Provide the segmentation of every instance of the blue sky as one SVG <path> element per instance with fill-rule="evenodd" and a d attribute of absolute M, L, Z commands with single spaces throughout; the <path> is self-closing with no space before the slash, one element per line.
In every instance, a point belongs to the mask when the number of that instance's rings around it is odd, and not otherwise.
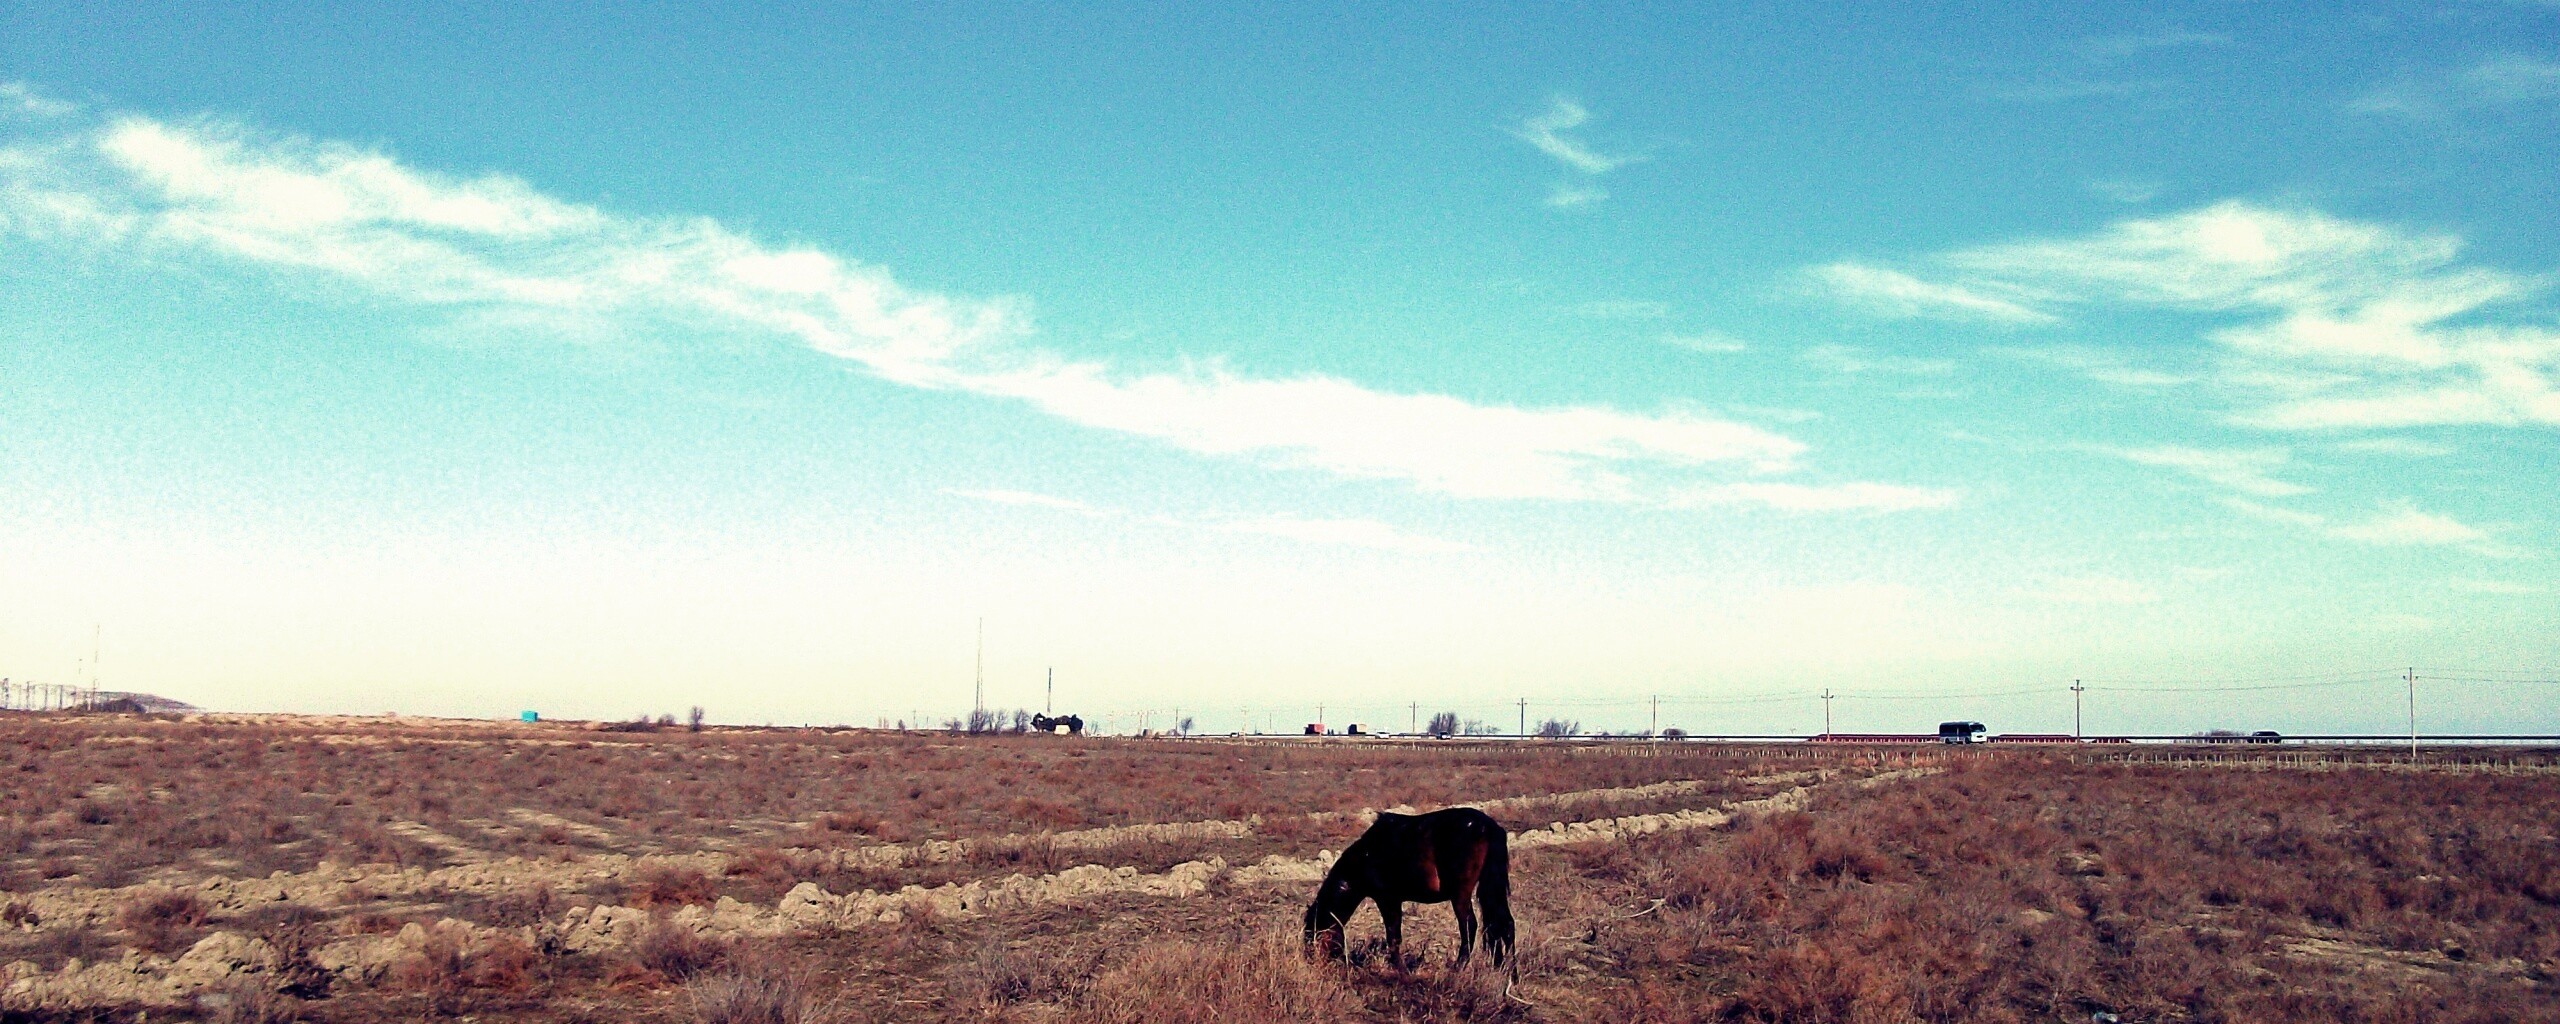
<path fill-rule="evenodd" d="M 1408 704 L 1641 728 L 1658 693 L 1667 723 L 1712 730 L 1817 728 L 1826 686 L 1841 728 L 1905 729 L 1960 715 L 2023 731 L 2069 727 L 2068 680 L 2094 678 L 2092 729 L 2399 729 L 2401 667 L 2466 679 L 2555 676 L 2560 211 L 2560 8 L 2523 2 L 2360 9 L 2225 4 L 2033 12 L 1304 9 L 1287 15 L 963 8 L 856 15 L 666 6 L 587 17 L 509 7 L 114 10 L 18 3 L 0 24 L 0 494 L 0 674 L 55 681 L 97 677 L 218 707 L 611 717 L 702 703 L 729 721 L 939 720 L 967 707 L 981 615 L 991 702 L 1037 706 L 1051 665 L 1065 705 L 1129 719 L 1401 721 Z M 2433 726 L 2560 729 L 2551 685 L 2447 681 L 2426 695 Z M 2231 679 L 2295 688 L 2170 697 L 2138 689 Z"/>

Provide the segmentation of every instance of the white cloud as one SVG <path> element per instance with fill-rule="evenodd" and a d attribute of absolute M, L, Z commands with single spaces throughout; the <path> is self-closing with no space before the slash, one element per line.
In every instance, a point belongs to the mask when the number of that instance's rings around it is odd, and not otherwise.
<path fill-rule="evenodd" d="M 2363 454 L 2374 454 L 2410 458 L 2435 458 L 2452 454 L 2456 450 L 2452 445 L 2395 437 L 2374 437 L 2352 439 L 2334 443 L 2330 447 L 2338 450 Z"/>
<path fill-rule="evenodd" d="M 2224 33 L 2199 32 L 2190 30 L 2166 30 L 2161 32 L 2120 34 L 2083 38 L 2074 47 L 2082 56 L 2094 60 L 2112 60 L 2135 56 L 2156 50 L 2228 45 L 2232 38 Z"/>
<path fill-rule="evenodd" d="M 2324 528 L 2327 523 L 2326 517 L 2313 513 L 2270 505 L 2237 497 L 2222 498 L 2222 504 L 2251 517 L 2282 525 L 2317 529 Z"/>
<path fill-rule="evenodd" d="M 1951 280 L 1922 288 L 1979 298 L 2000 295 L 2034 296 L 2041 304 L 2170 308 L 2228 315 L 2237 321 L 2207 334 L 2217 348 L 2214 381 L 2251 402 L 2229 413 L 2241 425 L 2277 430 L 2383 429 L 2429 425 L 2560 425 L 2560 331 L 2533 324 L 2479 324 L 2483 312 L 2532 294 L 2534 283 L 2504 272 L 2460 265 L 2460 240 L 2295 211 L 2228 202 L 2171 216 L 2123 221 L 2089 236 L 1987 246 L 1938 257 Z"/>
<path fill-rule="evenodd" d="M 2127 606 L 2158 603 L 2162 598 L 2157 590 L 2145 584 L 2109 575 L 2081 575 L 2053 578 L 2027 593 L 2038 599 L 2058 604 Z"/>
<path fill-rule="evenodd" d="M 1591 179 L 1641 160 L 1642 156 L 1619 156 L 1603 154 L 1568 133 L 1590 121 L 1591 114 L 1578 103 L 1565 97 L 1554 97 L 1547 110 L 1524 120 L 1512 133 L 1570 170 Z M 1608 198 L 1608 191 L 1588 181 L 1555 182 L 1543 203 L 1553 209 L 1574 209 L 1590 206 Z"/>
<path fill-rule="evenodd" d="M 2293 496 L 2312 492 L 2311 488 L 2267 475 L 2289 461 L 2289 452 L 2280 448 L 2237 449 L 2204 449 L 2171 445 L 2135 448 L 2091 446 L 2092 450 L 2142 465 L 2164 468 L 2246 495 L 2269 498 Z"/>
<path fill-rule="evenodd" d="M 2060 103 L 2085 99 L 2132 96 L 2158 91 L 2169 87 L 2170 82 L 2158 79 L 2107 79 L 2056 78 L 2039 81 L 1996 84 L 1981 89 L 1982 95 L 1998 100 L 2019 103 Z"/>
<path fill-rule="evenodd" d="M 2075 371 L 2091 380 L 2122 387 L 2152 389 L 2178 386 L 2192 383 L 2197 379 L 2192 375 L 2133 366 L 2117 354 L 2092 348 L 2064 346 L 2040 346 L 2036 347 L 2003 347 L 1988 349 L 1991 353 L 2025 361 L 2045 364 Z"/>
<path fill-rule="evenodd" d="M 1014 506 L 1043 508 L 1099 518 L 1117 517 L 1119 513 L 1115 510 L 1100 508 L 1078 500 L 1025 491 L 1000 489 L 971 490 L 948 489 L 945 493 L 990 503 Z"/>
<path fill-rule="evenodd" d="M 1823 419 L 1823 414 L 1819 411 L 1788 407 L 1765 406 L 1742 404 L 1735 404 L 1724 407 L 1729 411 L 1743 416 L 1785 423 L 1802 423 Z"/>
<path fill-rule="evenodd" d="M 1811 346 L 1798 354 L 1799 361 L 1828 372 L 1845 375 L 1876 373 L 1910 376 L 1944 376 L 1955 372 L 1955 363 L 1950 360 L 1875 353 L 1858 347 L 1836 344 Z"/>
<path fill-rule="evenodd" d="M 1702 508 L 1741 505 L 1790 512 L 1884 512 L 1950 507 L 1960 502 L 1962 495 L 1958 490 L 1858 482 L 1826 485 L 1813 485 L 1778 482 L 1742 482 L 1697 488 L 1674 496 L 1670 503 L 1674 507 Z"/>
<path fill-rule="evenodd" d="M 2095 179 L 2087 185 L 2094 192 L 2106 198 L 2129 204 L 2145 203 L 2157 196 L 2166 187 L 2154 179 Z"/>
<path fill-rule="evenodd" d="M 2459 591 L 2476 594 L 2511 596 L 2535 595 L 2547 592 L 2545 587 L 2503 580 L 2476 578 L 2457 578 L 2446 583 L 2450 588 Z"/>
<path fill-rule="evenodd" d="M 1555 97 L 1545 112 L 1526 119 L 1513 134 L 1571 169 L 1589 175 L 1602 175 L 1642 158 L 1604 155 L 1565 133 L 1581 126 L 1590 120 L 1590 113 L 1576 101 L 1562 97 Z"/>
<path fill-rule="evenodd" d="M 2371 90 L 2346 105 L 2353 113 L 2424 119 L 2444 116 L 2460 111 L 2525 105 L 2560 99 L 2560 63 L 2534 56 L 2507 54 L 2489 57 L 2461 70 L 2429 79 L 2405 81 Z"/>
<path fill-rule="evenodd" d="M 1659 340 L 1665 345 L 1705 354 L 1728 354 L 1746 351 L 1749 347 L 1745 341 L 1717 331 L 1706 330 L 1685 334 L 1664 334 Z"/>
<path fill-rule="evenodd" d="M 0 116 L 15 115 L 42 118 L 64 117 L 80 109 L 76 104 L 52 99 L 41 94 L 24 82 L 0 82 Z"/>
<path fill-rule="evenodd" d="M 1598 319 L 1633 320 L 1662 319 L 1672 312 L 1669 304 L 1655 300 L 1629 299 L 1608 299 L 1584 302 L 1566 308 L 1575 315 Z"/>
<path fill-rule="evenodd" d="M 337 282 L 430 311 L 527 323 L 609 327 L 604 336 L 657 326 L 783 336 L 899 384 L 1019 400 L 1074 424 L 1156 440 L 1186 451 L 1407 484 L 1423 491 L 1461 497 L 1584 500 L 1650 504 L 1714 479 L 1791 472 L 1805 445 L 1766 429 L 1683 408 L 1643 414 L 1595 406 L 1521 407 L 1438 394 L 1385 392 L 1324 375 L 1258 379 L 1211 364 L 1142 372 L 1026 346 L 1031 327 L 1018 302 L 961 299 L 906 288 L 883 271 L 807 247 L 772 247 L 707 219 L 629 218 L 552 198 L 513 178 L 437 176 L 356 147 L 261 136 L 235 127 L 126 117 L 0 150 L 0 232 L 122 246 L 161 259 L 211 256 L 309 281 Z"/>
<path fill-rule="evenodd" d="M 1167 515 L 1134 516 L 1121 509 L 1098 506 L 1079 500 L 1032 492 L 1004 489 L 968 490 L 946 490 L 947 494 L 1007 506 L 1038 508 L 1092 518 L 1122 520 L 1133 519 L 1183 529 L 1274 537 L 1302 543 L 1419 553 L 1452 552 L 1474 550 L 1470 545 L 1408 532 L 1390 524 L 1365 518 L 1320 518 L 1280 515 L 1202 521 Z"/>
<path fill-rule="evenodd" d="M 2362 522 L 2334 526 L 2328 531 L 2332 536 L 2378 546 L 2476 546 L 2488 543 L 2491 537 L 2484 531 L 2449 518 L 2404 507 L 2382 513 Z"/>
<path fill-rule="evenodd" d="M 1881 315 L 1906 318 L 1943 318 L 2017 324 L 2048 323 L 2057 318 L 2016 302 L 1963 286 L 1924 281 L 1906 273 L 1849 262 L 1839 262 L 1812 269 L 1807 275 L 1817 290 L 1842 303 L 1857 306 Z"/>
<path fill-rule="evenodd" d="M 1420 553 L 1471 551 L 1467 544 L 1408 533 L 1383 522 L 1358 518 L 1320 519 L 1277 516 L 1231 521 L 1217 524 L 1211 528 L 1225 532 L 1273 536 L 1306 543 Z"/>
<path fill-rule="evenodd" d="M 1608 195 L 1607 190 L 1591 185 L 1576 185 L 1556 182 L 1552 187 L 1548 196 L 1544 201 L 1547 206 L 1560 209 L 1570 209 L 1594 204 L 1606 199 Z"/>
<path fill-rule="evenodd" d="M 2273 506 L 2237 497 L 2223 499 L 2225 505 L 2252 517 L 2346 541 L 2378 547 L 2455 547 L 2490 558 L 2530 558 L 2530 553 L 2497 540 L 2490 531 L 2405 505 L 2389 506 L 2364 520 L 2341 523 L 2319 514 Z"/>

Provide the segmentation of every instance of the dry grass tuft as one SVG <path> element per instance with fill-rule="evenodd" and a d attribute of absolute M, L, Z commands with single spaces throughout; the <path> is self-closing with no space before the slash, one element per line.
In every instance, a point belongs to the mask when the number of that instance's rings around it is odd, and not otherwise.
<path fill-rule="evenodd" d="M 691 979 L 720 965 L 729 958 L 733 950 L 729 943 L 706 936 L 661 917 L 650 921 L 632 943 L 629 953 L 632 963 L 664 979 L 681 982 Z"/>
<path fill-rule="evenodd" d="M 1249 938 L 1202 942 L 1164 942 L 1147 945 L 1095 981 L 1084 1018 L 1105 1024 L 1250 1024 L 1365 1018 L 1368 1008 L 1334 968 L 1304 958 L 1296 936 L 1269 933 Z"/>
<path fill-rule="evenodd" d="M 182 952 L 199 938 L 210 915 L 210 908 L 194 892 L 162 891 L 144 896 L 126 905 L 118 917 L 118 923 L 132 934 L 135 947 L 171 957 Z"/>
<path fill-rule="evenodd" d="M 809 984 L 802 974 L 771 954 L 755 953 L 734 956 L 725 970 L 697 978 L 685 987 L 695 1024 L 815 1024 L 833 1017 L 828 1007 L 812 994 Z"/>

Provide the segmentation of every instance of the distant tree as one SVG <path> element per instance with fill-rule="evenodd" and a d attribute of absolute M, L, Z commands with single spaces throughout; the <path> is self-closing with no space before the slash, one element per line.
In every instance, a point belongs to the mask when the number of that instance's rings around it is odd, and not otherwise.
<path fill-rule="evenodd" d="M 675 716 L 669 713 L 661 713 L 656 720 L 655 725 L 661 728 L 671 728 L 676 725 L 676 721 Z"/>
<path fill-rule="evenodd" d="M 1011 722 L 1006 731 L 1018 735 L 1026 733 L 1029 729 L 1033 715 L 1025 709 L 1016 709 L 1011 714 Z"/>
<path fill-rule="evenodd" d="M 698 733 L 703 730 L 706 717 L 706 710 L 701 706 L 697 705 L 690 708 L 686 721 L 688 731 Z"/>
<path fill-rule="evenodd" d="M 1428 735 L 1445 738 L 1457 734 L 1460 727 L 1459 719 L 1455 711 L 1444 711 L 1435 714 L 1430 720 L 1426 731 Z"/>
<path fill-rule="evenodd" d="M 1178 734 L 1187 736 L 1194 726 L 1195 719 L 1192 717 L 1182 717 L 1177 724 Z"/>
<path fill-rule="evenodd" d="M 1578 721 L 1550 718 L 1537 725 L 1534 735 L 1548 739 L 1560 739 L 1577 735 L 1582 731 Z"/>
<path fill-rule="evenodd" d="M 1489 736 L 1498 734 L 1497 727 L 1476 719 L 1467 719 L 1462 723 L 1460 731 L 1461 735 L 1470 736 Z"/>
<path fill-rule="evenodd" d="M 945 719 L 943 726 L 946 731 L 953 733 L 961 733 L 967 730 L 967 723 L 958 718 Z"/>

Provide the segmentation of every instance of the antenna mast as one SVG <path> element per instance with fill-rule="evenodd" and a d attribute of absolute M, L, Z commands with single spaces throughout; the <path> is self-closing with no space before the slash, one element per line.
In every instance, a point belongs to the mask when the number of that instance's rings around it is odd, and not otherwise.
<path fill-rule="evenodd" d="M 973 713 L 970 726 L 973 731 L 980 726 L 984 717 L 983 674 L 984 620 L 982 615 L 978 620 L 977 635 L 976 675 L 973 696 Z"/>

